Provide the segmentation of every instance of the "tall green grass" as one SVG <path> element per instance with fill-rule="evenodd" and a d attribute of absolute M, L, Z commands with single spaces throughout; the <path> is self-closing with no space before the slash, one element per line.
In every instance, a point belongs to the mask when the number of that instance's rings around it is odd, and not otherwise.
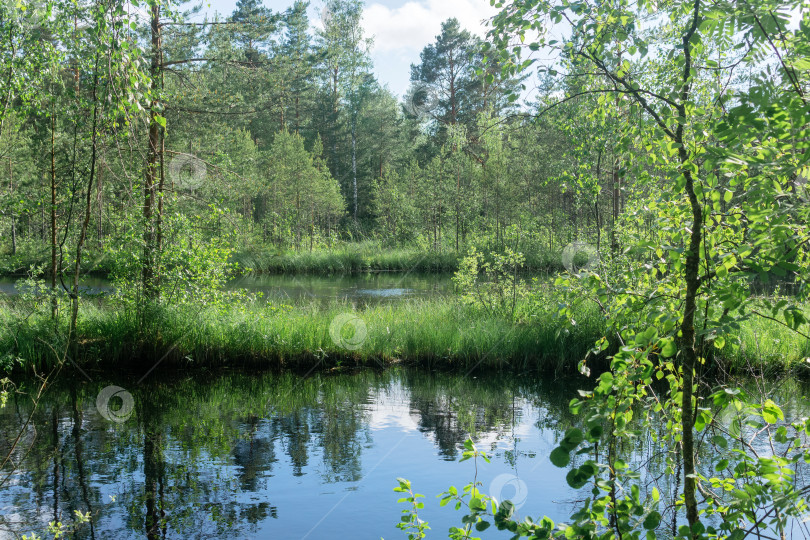
<path fill-rule="evenodd" d="M 451 273 L 457 270 L 460 261 L 466 252 L 456 252 L 450 249 L 439 252 L 411 247 L 391 247 L 372 240 L 342 243 L 330 249 L 317 249 L 313 251 L 276 250 L 260 248 L 238 250 L 232 253 L 232 261 L 238 263 L 237 272 L 291 274 L 345 274 L 367 272 L 385 272 Z M 19 245 L 17 253 L 0 252 L 0 275 L 25 275 L 31 266 L 49 267 L 50 261 L 50 249 L 43 241 L 26 240 Z M 527 250 L 524 269 L 537 273 L 551 273 L 564 270 L 559 252 L 540 249 Z M 94 245 L 87 245 L 81 272 L 102 276 L 111 273 L 113 262 L 103 250 Z M 72 269 L 72 261 L 65 260 L 62 267 L 67 271 Z"/>
<path fill-rule="evenodd" d="M 573 366 L 585 353 L 601 330 L 598 316 L 583 316 L 575 332 L 559 332 L 560 324 L 551 314 L 530 324 L 515 324 L 504 318 L 492 317 L 477 308 L 454 301 L 435 299 L 376 305 L 356 311 L 348 304 L 334 304 L 325 308 L 312 305 L 282 308 L 255 304 L 196 309 L 189 307 L 153 310 L 144 326 L 126 312 L 87 304 L 82 309 L 78 327 L 80 362 L 90 365 L 109 366 L 150 365 L 160 357 L 168 364 L 216 366 L 229 365 L 256 365 L 271 368 L 309 369 L 316 366 L 414 364 L 440 369 L 469 369 L 488 368 L 558 370 Z M 45 314 L 28 317 L 8 305 L 0 308 L 0 356 L 6 363 L 15 358 L 18 366 L 45 366 L 53 364 L 66 346 L 67 323 L 61 319 L 54 325 Z M 367 334 L 359 348 L 351 350 L 334 341 L 329 332 L 330 325 L 341 313 L 352 313 L 365 327 Z M 350 324 L 345 331 L 358 327 Z"/>
<path fill-rule="evenodd" d="M 339 274 L 379 271 L 451 273 L 457 270 L 465 252 L 445 251 L 428 251 L 416 248 L 388 247 L 373 240 L 339 245 L 331 249 L 322 249 L 311 251 L 245 251 L 234 253 L 234 259 L 241 268 L 248 268 L 257 273 L 306 273 Z M 539 272 L 556 272 L 563 269 L 561 256 L 555 252 L 534 249 L 526 258 L 524 269 Z"/>
<path fill-rule="evenodd" d="M 279 306 L 256 303 L 237 303 L 204 307 L 155 308 L 140 322 L 130 311 L 88 302 L 83 303 L 78 324 L 79 358 L 73 360 L 86 366 L 107 369 L 119 367 L 148 368 L 161 358 L 164 365 L 187 366 L 250 366 L 275 369 L 311 370 L 342 366 L 385 366 L 400 363 L 450 370 L 498 369 L 571 373 L 593 344 L 606 330 L 606 322 L 595 308 L 584 303 L 576 315 L 577 325 L 571 328 L 558 319 L 551 300 L 528 321 L 518 323 L 454 299 L 440 298 L 373 305 L 356 309 L 350 304 Z M 726 347 L 715 352 L 709 366 L 727 372 L 810 372 L 810 341 L 773 321 L 755 319 L 745 322 L 738 336 L 726 336 Z M 47 305 L 34 312 L 21 301 L 0 303 L 0 369 L 42 368 L 57 363 L 67 349 L 67 315 L 51 321 Z M 349 313 L 368 333 L 356 349 L 346 348 L 332 338 L 329 328 L 337 316 Z M 589 366 L 597 371 L 606 364 L 602 361 L 589 360 Z M 356 325 L 348 324 L 343 337 L 351 339 Z"/>
<path fill-rule="evenodd" d="M 376 271 L 405 271 L 447 273 L 457 270 L 459 256 L 454 252 L 425 252 L 411 249 L 397 248 L 382 249 L 365 245 L 346 245 L 332 250 L 268 252 L 249 253 L 245 252 L 237 253 L 234 258 L 242 268 L 249 268 L 258 273 L 299 273 L 343 274 Z"/>
<path fill-rule="evenodd" d="M 739 335 L 735 336 L 726 345 L 727 351 L 722 351 L 718 354 L 722 366 L 732 372 L 751 372 L 762 373 L 791 371 L 790 372 L 806 374 L 810 373 L 810 341 L 802 335 L 789 329 L 775 321 L 758 317 L 754 317 L 743 323 Z"/>

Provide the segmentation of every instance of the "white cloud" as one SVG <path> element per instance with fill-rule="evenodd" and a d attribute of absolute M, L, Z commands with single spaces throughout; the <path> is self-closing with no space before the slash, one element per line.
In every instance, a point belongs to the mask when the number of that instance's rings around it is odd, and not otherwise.
<path fill-rule="evenodd" d="M 489 0 L 411 0 L 398 7 L 391 8 L 379 3 L 369 3 L 364 11 L 363 24 L 366 35 L 374 36 L 374 48 L 376 53 L 391 52 L 417 52 L 434 40 L 441 30 L 441 23 L 452 17 L 457 18 L 463 28 L 483 37 L 487 31 L 482 21 L 496 14 L 498 10 L 489 5 Z"/>

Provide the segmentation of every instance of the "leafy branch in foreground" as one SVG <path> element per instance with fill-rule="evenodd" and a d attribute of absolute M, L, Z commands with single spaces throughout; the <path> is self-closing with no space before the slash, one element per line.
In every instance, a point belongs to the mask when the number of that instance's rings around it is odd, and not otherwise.
<path fill-rule="evenodd" d="M 418 510 L 424 509 L 424 503 L 417 500 L 424 497 L 424 495 L 413 493 L 410 481 L 402 478 L 398 478 L 399 486 L 394 488 L 394 492 L 407 493 L 408 497 L 403 497 L 397 500 L 398 503 L 411 503 L 411 508 L 403 509 L 401 521 L 397 524 L 397 528 L 407 533 L 409 540 L 416 540 L 427 537 L 425 531 L 430 529 L 427 522 L 421 520 L 418 516 Z"/>
<path fill-rule="evenodd" d="M 580 2 L 532 0 L 512 3 L 492 1 L 502 12 L 493 19 L 493 51 L 504 66 L 504 76 L 516 75 L 535 62 L 521 56 L 542 49 L 558 52 L 557 65 L 541 68 L 560 78 L 559 91 L 564 96 L 599 90 L 594 114 L 605 123 L 620 115 L 616 160 L 622 175 L 636 177 L 635 208 L 620 218 L 611 258 L 595 272 L 586 271 L 556 280 L 571 299 L 560 310 L 570 320 L 570 305 L 587 296 L 599 305 L 610 329 L 593 350 L 601 354 L 615 335 L 621 345 L 593 386 L 571 402 L 571 410 L 583 418 L 583 427 L 570 429 L 549 458 L 559 467 L 571 467 L 565 480 L 575 490 L 591 484 L 593 497 L 583 501 L 566 526 L 517 525 L 508 515 L 496 524 L 530 538 L 657 538 L 670 523 L 668 535 L 679 538 L 783 537 L 806 510 L 808 489 L 795 479 L 810 460 L 810 421 L 787 417 L 766 392 L 756 395 L 711 380 L 706 368 L 714 350 L 729 346 L 730 337 L 765 304 L 771 316 L 797 331 L 809 323 L 802 311 L 790 303 L 751 299 L 751 283 L 779 275 L 806 284 L 808 271 L 808 210 L 796 192 L 797 180 L 808 171 L 808 105 L 803 89 L 808 85 L 796 65 L 806 66 L 810 57 L 810 10 L 800 2 L 705 3 L 701 0 L 584 5 Z M 659 510 L 661 494 L 649 474 L 649 460 L 631 467 L 619 453 L 644 435 L 662 447 L 669 480 L 674 484 L 674 504 Z M 739 65 L 756 73 L 747 88 L 733 83 Z M 561 22 L 571 27 L 570 39 L 553 39 L 550 29 Z M 788 30 L 788 12 L 799 13 L 799 30 Z M 476 490 L 469 504 L 475 518 L 481 498 Z M 723 456 L 718 463 L 704 457 L 709 447 Z M 647 232 L 630 225 L 640 221 L 651 224 Z M 767 60 L 774 52 L 780 61 L 775 69 Z M 463 534 L 468 534 L 470 516 L 465 516 Z M 580 371 L 590 373 L 584 360 Z"/>

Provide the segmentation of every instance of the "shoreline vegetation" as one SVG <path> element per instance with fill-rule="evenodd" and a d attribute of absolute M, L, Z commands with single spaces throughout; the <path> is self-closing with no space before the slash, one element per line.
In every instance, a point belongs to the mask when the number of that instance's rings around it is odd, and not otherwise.
<path fill-rule="evenodd" d="M 150 367 L 159 360 L 162 367 L 202 368 L 237 367 L 301 370 L 365 367 L 379 368 L 399 364 L 468 372 L 496 370 L 558 374 L 576 372 L 578 365 L 605 330 L 605 322 L 595 308 L 581 307 L 573 326 L 562 321 L 551 306 L 527 319 L 516 321 L 455 299 L 408 300 L 356 309 L 350 303 L 279 305 L 251 301 L 150 308 L 143 322 L 131 311 L 107 305 L 103 301 L 83 303 L 76 328 L 78 348 L 76 364 L 88 369 L 109 369 Z M 810 341 L 772 321 L 754 318 L 743 324 L 738 335 L 727 337 L 724 349 L 710 354 L 702 370 L 713 373 L 809 376 Z M 0 302 L 0 360 L 5 371 L 18 372 L 52 368 L 69 346 L 69 319 L 64 309 L 54 324 L 47 301 L 33 310 L 26 303 L 11 299 Z M 606 353 L 615 351 L 615 344 L 607 351 L 588 360 L 588 367 L 597 374 L 607 367 Z"/>
<path fill-rule="evenodd" d="M 497 1 L 483 38 L 449 17 L 410 67 L 409 87 L 399 97 L 376 77 L 362 0 L 325 0 L 317 24 L 305 0 L 276 12 L 256 0 L 240 0 L 230 15 L 188 23 L 196 9 L 171 0 L 152 1 L 136 12 L 124 1 L 0 2 L 0 272 L 29 274 L 18 296 L 0 297 L 0 371 L 32 372 L 42 379 L 33 404 L 61 369 L 152 372 L 174 366 L 193 372 L 216 366 L 301 370 L 411 364 L 420 368 L 590 374 L 590 389 L 572 396 L 568 411 L 576 418 L 547 457 L 579 495 L 567 497 L 571 520 L 560 524 L 541 514 L 518 522 L 517 505 L 479 490 L 478 480 L 440 496 L 465 514 L 449 536 L 464 539 L 493 525 L 518 537 L 563 539 L 670 537 L 700 539 L 787 538 L 809 510 L 810 420 L 774 402 L 778 376 L 804 377 L 810 372 L 810 96 L 810 4 L 796 0 L 635 2 Z M 405 272 L 455 272 L 456 296 L 385 304 L 265 303 L 228 283 L 232 276 L 254 273 L 333 274 L 399 270 Z M 151 539 L 167 535 L 172 520 L 189 518 L 186 501 L 163 505 L 159 474 L 142 493 L 148 510 L 130 523 Z M 88 502 L 64 499 L 55 479 L 52 536 L 67 536 L 93 518 Z M 408 479 L 399 479 L 401 532 L 420 539 L 428 527 Z M 0 469 L 12 481 L 16 458 L 46 425 L 24 421 Z M 173 453 L 159 438 L 166 425 L 144 426 L 143 475 L 151 474 L 158 455 Z M 230 532 L 236 508 L 205 505 L 206 528 L 214 517 Z M 85 273 L 108 275 L 113 293 L 100 295 L 80 284 Z M 750 393 L 725 374 L 761 376 Z M 0 409 L 14 385 L 0 374 Z M 462 459 L 487 458 L 469 440 Z M 666 464 L 660 476 L 642 473 L 653 462 Z M 348 535 L 370 536 L 363 524 L 351 524 Z M 270 513 L 268 500 L 254 515 L 258 524 Z M 53 447 L 61 445 L 60 425 L 53 420 Z M 720 459 L 703 459 L 710 446 Z"/>
<path fill-rule="evenodd" d="M 261 249 L 236 251 L 231 254 L 229 261 L 233 266 L 235 275 L 286 274 L 321 274 L 326 275 L 380 272 L 451 273 L 457 271 L 466 252 L 447 249 L 440 251 L 423 249 L 416 247 L 388 247 L 374 240 L 345 244 L 332 249 L 300 250 L 269 250 Z M 19 248 L 15 256 L 7 255 L 0 257 L 0 277 L 26 277 L 32 267 L 47 268 L 50 263 L 50 248 L 43 246 L 36 247 Z M 527 256 L 521 268 L 523 272 L 552 273 L 563 271 L 562 250 L 541 249 Z M 113 260 L 103 249 L 91 248 L 86 250 L 81 267 L 81 274 L 105 278 L 115 272 Z M 62 261 L 63 274 L 73 273 L 75 261 Z"/>
<path fill-rule="evenodd" d="M 359 308 L 349 302 L 280 304 L 255 299 L 245 292 L 208 289 L 199 300 L 187 299 L 176 306 L 160 302 L 148 308 L 123 301 L 117 296 L 87 298 L 78 311 L 75 340 L 71 340 L 69 298 L 60 298 L 57 319 L 52 319 L 51 297 L 0 297 L 0 370 L 13 373 L 54 366 L 75 341 L 77 348 L 72 350 L 76 363 L 88 369 L 139 368 L 159 361 L 163 367 L 202 368 L 236 367 L 301 371 L 405 364 L 433 369 L 470 372 L 487 370 L 532 371 L 556 375 L 576 373 L 582 359 L 588 357 L 587 367 L 596 374 L 608 368 L 608 357 L 618 349 L 616 342 L 597 356 L 588 355 L 595 342 L 607 333 L 607 323 L 594 304 L 581 304 L 564 319 L 558 309 L 566 301 L 548 277 L 559 273 L 563 264 L 558 253 L 542 249 L 514 260 L 499 278 L 494 274 L 481 277 L 492 280 L 508 278 L 514 268 L 524 275 L 542 276 L 533 290 L 522 278 L 520 301 L 512 313 L 487 309 L 471 294 L 429 299 L 411 299 Z M 437 274 L 464 273 L 462 254 L 452 251 L 438 252 L 407 248 L 387 248 L 377 241 L 367 240 L 314 251 L 259 251 L 230 252 L 230 273 L 235 277 L 254 274 L 309 275 L 345 275 L 380 272 Z M 723 351 L 707 345 L 705 372 L 810 376 L 810 341 L 774 321 L 753 319 L 746 321 L 736 335 L 727 335 Z M 348 314 L 363 325 L 362 343 L 347 347 L 329 332 L 335 321 Z M 100 251 L 86 258 L 86 275 L 107 276 L 116 271 Z M 0 272 L 9 270 L 10 258 L 0 262 Z M 31 259 L 31 250 L 21 250 L 18 257 Z M 510 290 L 498 293 L 510 297 Z"/>

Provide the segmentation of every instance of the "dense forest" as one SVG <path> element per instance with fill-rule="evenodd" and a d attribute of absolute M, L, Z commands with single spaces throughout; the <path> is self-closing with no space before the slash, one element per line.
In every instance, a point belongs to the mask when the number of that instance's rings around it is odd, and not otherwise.
<path fill-rule="evenodd" d="M 441 451 L 428 459 L 402 458 L 403 475 L 429 483 L 433 457 L 475 461 L 473 481 L 439 494 L 440 503 L 464 512 L 449 530 L 450 539 L 498 530 L 518 538 L 808 538 L 810 436 L 805 385 L 810 365 L 808 182 L 810 175 L 810 8 L 800 0 L 493 0 L 485 37 L 449 17 L 410 69 L 409 89 L 399 97 L 377 78 L 361 0 L 301 1 L 274 11 L 258 0 L 239 0 L 228 16 L 167 0 L 8 0 L 0 2 L 0 278 L 0 412 L 11 433 L 0 436 L 0 508 L 20 506 L 21 521 L 0 516 L 0 534 L 46 530 L 55 537 L 138 531 L 149 538 L 184 537 L 197 517 L 225 537 L 260 530 L 277 517 L 247 469 L 270 470 L 276 441 L 289 445 L 296 483 L 310 455 L 322 455 L 327 471 L 294 512 L 297 526 L 313 517 L 316 529 L 349 495 L 302 519 L 307 509 L 324 506 L 323 485 L 343 483 L 350 494 L 401 444 L 391 442 L 371 469 L 357 457 L 392 423 L 412 433 L 432 433 Z M 83 429 L 114 441 L 133 475 L 114 523 L 84 477 Z M 522 517 L 516 495 L 501 494 L 507 483 L 525 491 L 516 462 L 541 458 L 534 494 L 553 476 L 566 504 L 544 501 Z M 416 483 L 400 476 L 393 485 L 405 507 L 395 528 L 418 540 L 430 531 Z M 241 509 L 208 501 L 208 485 L 263 502 Z M 487 493 L 478 471 L 494 454 L 510 474 Z M 193 493 L 194 509 L 166 502 L 164 484 Z M 198 426 L 171 389 L 206 408 Z M 240 488 L 196 477 L 227 477 L 229 465 L 239 466 Z M 361 537 L 381 533 L 369 522 L 350 524 Z M 72 490 L 64 462 L 72 460 L 79 480 Z M 368 407 L 391 405 L 396 421 Z M 193 481 L 182 469 L 189 460 L 199 469 Z M 267 371 L 258 387 L 247 369 Z M 482 373 L 497 371 L 502 378 L 475 382 Z M 535 441 L 520 451 L 521 429 Z M 527 428 L 522 415 L 538 415 Z"/>
<path fill-rule="evenodd" d="M 317 250 L 348 241 L 373 240 L 384 246 L 407 246 L 422 250 L 464 252 L 473 242 L 502 247 L 517 230 L 536 247 L 558 249 L 580 236 L 600 246 L 603 231 L 611 230 L 628 192 L 610 189 L 618 173 L 615 142 L 608 127 L 590 141 L 578 136 L 588 131 L 587 102 L 537 118 L 515 98 L 524 76 L 502 76 L 499 61 L 483 53 L 481 40 L 449 18 L 434 42 L 423 49 L 420 64 L 411 66 L 411 87 L 401 102 L 374 78 L 369 52 L 373 40 L 363 35 L 361 2 L 328 2 L 318 22 L 307 19 L 307 2 L 297 2 L 284 12 L 273 13 L 258 2 L 244 0 L 228 18 L 208 21 L 172 5 L 54 4 L 3 15 L 15 24 L 4 42 L 2 151 L 4 176 L 2 227 L 5 271 L 22 272 L 35 262 L 53 274 L 73 268 L 80 245 L 88 270 L 107 271 L 116 268 L 115 253 L 144 252 L 144 266 L 155 273 L 191 229 L 202 243 L 213 239 L 237 251 L 254 255 L 293 250 Z M 586 177 L 605 189 L 578 189 Z M 558 91 L 550 82 L 539 102 Z"/>

